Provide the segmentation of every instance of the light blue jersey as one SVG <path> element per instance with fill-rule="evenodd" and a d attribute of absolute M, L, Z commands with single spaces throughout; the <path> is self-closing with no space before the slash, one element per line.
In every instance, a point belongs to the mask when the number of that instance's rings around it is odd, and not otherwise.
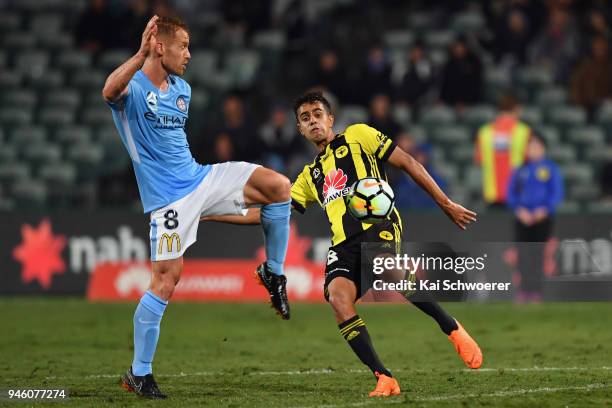
<path fill-rule="evenodd" d="M 211 166 L 198 164 L 191 154 L 184 129 L 188 117 L 191 89 L 188 83 L 179 77 L 171 75 L 168 81 L 168 90 L 164 92 L 155 86 L 140 69 L 128 84 L 128 96 L 116 103 L 110 103 L 115 124 L 132 161 L 143 206 L 146 213 L 165 206 L 185 196 L 195 190 L 210 170 Z"/>

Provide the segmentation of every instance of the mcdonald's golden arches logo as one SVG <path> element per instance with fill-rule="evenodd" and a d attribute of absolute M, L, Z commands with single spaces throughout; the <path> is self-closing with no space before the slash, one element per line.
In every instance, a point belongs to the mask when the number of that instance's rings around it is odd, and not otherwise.
<path fill-rule="evenodd" d="M 177 243 L 177 247 L 176 252 L 180 252 L 181 248 L 181 243 L 179 235 L 175 232 L 170 235 L 164 232 L 160 238 L 158 249 L 158 254 L 162 255 L 163 244 L 166 242 L 167 252 L 172 252 L 174 247 L 174 242 L 176 238 Z"/>

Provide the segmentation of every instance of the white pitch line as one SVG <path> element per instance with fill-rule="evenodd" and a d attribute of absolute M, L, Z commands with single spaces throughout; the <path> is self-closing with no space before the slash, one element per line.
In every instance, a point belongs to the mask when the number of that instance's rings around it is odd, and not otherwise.
<path fill-rule="evenodd" d="M 601 370 L 606 371 L 612 370 L 612 367 L 602 366 L 604 367 L 543 367 L 533 366 L 535 367 L 515 368 L 491 368 L 469 369 L 464 369 L 463 372 L 471 372 L 476 373 L 480 372 L 484 373 L 495 372 L 527 372 L 550 371 L 597 371 Z"/>
<path fill-rule="evenodd" d="M 207 371 L 188 373 L 183 372 L 167 374 L 159 374 L 155 376 L 160 378 L 164 377 L 171 378 L 179 377 L 200 376 L 237 375 L 268 376 L 320 375 L 350 373 L 369 373 L 370 371 L 366 369 L 335 370 L 327 368 L 300 370 L 280 371 L 254 371 L 243 374 L 242 373 L 215 371 Z M 469 369 L 463 369 L 462 372 L 469 373 L 520 372 L 559 371 L 611 371 L 612 367 L 607 366 L 599 367 L 543 367 L 533 366 L 535 367 L 512 368 L 512 367 Z M 93 374 L 77 376 L 48 376 L 43 379 L 47 380 L 84 379 L 118 378 L 122 375 L 117 373 L 115 374 Z M 393 372 L 421 372 L 425 370 L 411 369 L 407 370 L 398 368 L 390 370 Z M 4 381 L 10 381 L 23 380 L 25 377 L 16 377 L 12 378 L 5 378 Z"/>
<path fill-rule="evenodd" d="M 544 387 L 532 389 L 523 389 L 503 391 L 497 391 L 492 393 L 482 394 L 460 394 L 444 396 L 420 398 L 419 401 L 441 401 L 469 397 L 469 398 L 488 397 L 501 397 L 512 396 L 535 393 L 550 393 L 566 391 L 579 391 L 577 390 L 589 391 L 595 389 L 612 388 L 612 384 L 593 383 L 582 386 L 556 387 Z"/>
<path fill-rule="evenodd" d="M 409 398 L 407 401 L 402 399 L 385 399 L 375 398 L 353 403 L 325 405 L 317 405 L 298 408 L 327 408 L 356 407 L 374 404 L 401 404 L 408 403 L 412 401 L 421 402 L 427 402 L 446 401 L 467 398 L 498 397 L 507 397 L 514 396 L 537 393 L 551 393 L 567 391 L 589 391 L 597 389 L 611 388 L 612 384 L 606 384 L 596 383 L 583 386 L 555 387 L 546 387 L 531 389 L 521 389 L 479 394 L 457 394 L 428 397 L 421 397 Z"/>
<path fill-rule="evenodd" d="M 338 371 L 330 369 L 309 369 L 311 370 L 273 371 L 255 371 L 243 374 L 245 375 L 278 376 L 286 375 L 288 376 L 297 375 L 321 375 L 330 374 L 336 372 L 347 372 L 345 371 Z M 240 374 L 242 373 L 222 372 L 213 372 L 215 371 L 205 372 L 200 372 L 186 373 L 182 372 L 173 374 L 156 374 L 156 377 L 162 378 L 167 377 L 171 378 L 176 377 L 203 376 L 232 375 Z M 118 373 L 119 374 L 94 374 L 82 376 L 51 376 L 45 377 L 46 380 L 65 379 L 69 379 L 88 378 L 92 379 L 103 378 L 118 378 L 122 375 Z M 348 370 L 348 372 L 352 372 L 359 373 L 364 372 L 369 372 L 369 370 L 362 369 L 360 370 Z M 8 380 L 16 380 L 21 378 L 14 378 Z"/>

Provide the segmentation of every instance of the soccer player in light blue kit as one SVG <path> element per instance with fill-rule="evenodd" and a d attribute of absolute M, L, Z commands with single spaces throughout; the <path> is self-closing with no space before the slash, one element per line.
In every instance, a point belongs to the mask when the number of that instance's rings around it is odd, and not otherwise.
<path fill-rule="evenodd" d="M 273 171 L 251 163 L 233 162 L 210 165 L 197 164 L 191 154 L 184 129 L 187 120 L 191 93 L 190 85 L 178 76 L 184 73 L 190 58 L 188 29 L 179 19 L 153 16 L 146 26 L 139 51 L 107 77 L 102 94 L 111 108 L 115 124 L 132 161 L 145 213 L 150 213 L 150 234 L 152 269 L 152 277 L 149 289 L 142 297 L 134 315 L 134 357 L 131 367 L 122 377 L 122 387 L 141 396 L 153 398 L 166 398 L 159 389 L 152 375 L 152 363 L 157 344 L 162 316 L 181 275 L 185 249 L 195 242 L 200 217 L 218 215 L 246 215 L 248 207 L 261 206 L 261 222 L 263 227 L 267 260 L 256 269 L 256 276 L 269 292 L 272 304 L 281 318 L 288 319 L 290 314 L 286 291 L 286 280 L 283 270 L 289 232 L 290 202 L 290 183 L 287 178 Z"/>

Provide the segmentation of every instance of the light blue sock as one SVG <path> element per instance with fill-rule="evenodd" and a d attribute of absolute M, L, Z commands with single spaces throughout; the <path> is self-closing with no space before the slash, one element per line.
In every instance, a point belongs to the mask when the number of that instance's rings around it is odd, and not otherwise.
<path fill-rule="evenodd" d="M 168 303 L 152 293 L 151 291 L 147 291 L 141 298 L 134 315 L 134 357 L 132 365 L 133 374 L 137 376 L 143 376 L 152 373 L 152 363 L 158 341 L 160 329 L 160 323 L 165 309 Z"/>
<path fill-rule="evenodd" d="M 285 260 L 289 236 L 291 204 L 291 201 L 281 202 L 262 206 L 261 211 L 261 222 L 264 232 L 265 244 L 266 262 L 272 272 L 277 275 L 283 275 L 283 265 Z"/>

